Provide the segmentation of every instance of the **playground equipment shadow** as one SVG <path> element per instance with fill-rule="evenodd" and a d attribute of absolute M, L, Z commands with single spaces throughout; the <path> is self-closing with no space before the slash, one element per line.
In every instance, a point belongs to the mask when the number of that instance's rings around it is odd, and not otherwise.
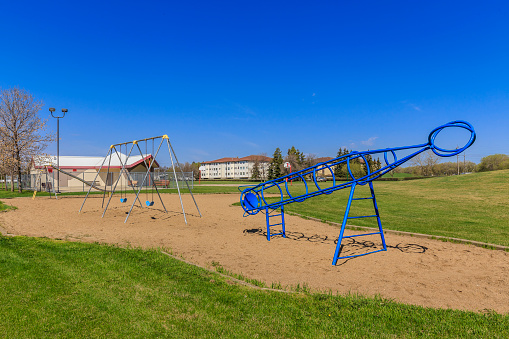
<path fill-rule="evenodd" d="M 91 197 L 81 215 L 77 213 L 83 200 L 74 198 L 50 199 L 46 197 L 33 200 L 29 198 L 16 198 L 8 201 L 18 209 L 0 214 L 0 222 L 6 233 L 78 241 L 120 244 L 153 248 L 171 249 L 172 253 L 198 265 L 209 267 L 220 264 L 225 270 L 264 282 L 267 286 L 276 285 L 284 287 L 306 286 L 313 291 L 330 291 L 344 294 L 352 292 L 370 296 L 378 295 L 401 302 L 430 307 L 480 311 L 488 309 L 501 313 L 509 313 L 509 269 L 507 265 L 509 253 L 460 244 L 389 234 L 385 235 L 389 251 L 341 262 L 338 266 L 330 265 L 339 228 L 323 223 L 288 215 L 287 220 L 288 238 L 274 237 L 269 243 L 264 236 L 264 214 L 243 218 L 242 207 L 232 206 L 239 197 L 235 195 L 200 195 L 196 197 L 204 218 L 200 218 L 189 195 L 183 195 L 189 225 L 184 223 L 178 195 L 164 194 L 163 199 L 169 213 L 165 213 L 158 205 L 135 209 L 127 223 L 123 223 L 128 207 L 115 198 L 103 219 L 100 196 Z M 377 239 L 366 238 L 361 241 L 347 243 L 343 251 L 356 254 L 379 245 Z M 133 195 L 128 195 L 128 201 L 132 201 Z M 348 230 L 349 234 L 360 232 Z"/>

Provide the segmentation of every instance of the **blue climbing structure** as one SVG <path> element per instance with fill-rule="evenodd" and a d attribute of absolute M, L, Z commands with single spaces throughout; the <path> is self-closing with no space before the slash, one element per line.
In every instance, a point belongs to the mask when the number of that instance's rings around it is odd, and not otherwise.
<path fill-rule="evenodd" d="M 361 256 L 386 250 L 386 245 L 383 230 L 373 186 L 373 181 L 425 151 L 431 150 L 436 155 L 442 157 L 452 157 L 464 151 L 475 142 L 476 134 L 472 125 L 465 121 L 453 121 L 436 128 L 429 134 L 427 143 L 417 145 L 358 152 L 354 151 L 348 154 L 289 174 L 257 185 L 240 186 L 241 195 L 240 199 L 241 205 L 244 210 L 244 216 L 255 215 L 261 211 L 266 214 L 267 240 L 279 234 L 286 238 L 284 212 L 284 206 L 296 202 L 303 202 L 310 198 L 321 195 L 327 195 L 342 189 L 351 188 L 339 235 L 332 263 L 335 266 L 338 260 Z M 343 239 L 348 238 L 359 237 L 379 234 L 382 244 L 382 248 L 370 252 L 345 256 L 341 256 L 342 244 Z M 470 132 L 469 140 L 463 147 L 454 149 L 444 149 L 435 144 L 436 137 L 446 128 L 458 128 Z M 345 236 L 344 231 L 348 220 L 356 218 L 377 218 L 378 232 Z M 374 214 L 361 216 L 349 216 L 352 203 L 358 200 L 372 200 Z M 368 166 L 367 155 L 382 155 L 386 165 L 375 171 Z M 334 166 L 346 164 L 351 181 L 337 181 L 334 172 Z M 294 180 L 301 180 L 305 186 L 305 193 L 297 196 L 292 196 L 287 183 Z M 332 186 L 323 188 L 319 184 L 317 177 L 319 172 L 324 170 L 329 171 L 332 177 Z M 364 162 L 366 175 L 356 178 L 352 172 L 351 164 L 354 160 Z M 359 186 L 368 185 L 371 193 L 370 197 L 354 198 L 355 188 Z M 264 194 L 270 190 L 272 194 L 275 188 L 281 197 L 276 202 L 268 202 Z M 397 157 L 397 151 L 411 153 L 399 159 Z M 282 231 L 273 231 L 276 226 L 281 226 Z M 309 185 L 314 185 L 317 190 L 311 191 Z"/>

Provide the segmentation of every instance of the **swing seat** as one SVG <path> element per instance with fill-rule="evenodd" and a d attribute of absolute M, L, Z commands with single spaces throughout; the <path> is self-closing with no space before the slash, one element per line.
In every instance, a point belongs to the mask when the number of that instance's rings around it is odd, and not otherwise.
<path fill-rule="evenodd" d="M 154 201 L 148 201 L 147 199 L 146 204 L 148 207 L 149 207 L 154 205 Z"/>
<path fill-rule="evenodd" d="M 123 203 L 127 202 L 127 198 L 120 198 L 120 202 Z"/>

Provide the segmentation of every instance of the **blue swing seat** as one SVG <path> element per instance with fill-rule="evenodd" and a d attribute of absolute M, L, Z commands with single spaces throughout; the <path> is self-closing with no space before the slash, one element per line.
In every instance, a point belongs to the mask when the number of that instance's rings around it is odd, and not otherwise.
<path fill-rule="evenodd" d="M 147 199 L 146 203 L 147 207 L 148 205 L 149 207 L 154 205 L 154 201 L 148 201 Z"/>
<path fill-rule="evenodd" d="M 127 198 L 120 198 L 120 202 L 123 203 L 127 202 Z"/>

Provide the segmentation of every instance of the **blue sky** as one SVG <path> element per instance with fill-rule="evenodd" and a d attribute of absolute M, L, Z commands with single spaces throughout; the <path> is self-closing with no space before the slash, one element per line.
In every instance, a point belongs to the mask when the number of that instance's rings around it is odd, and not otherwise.
<path fill-rule="evenodd" d="M 48 107 L 68 108 L 69 113 L 60 123 L 60 155 L 104 155 L 111 144 L 165 134 L 169 135 L 180 161 L 205 161 L 224 157 L 266 153 L 270 157 L 277 146 L 284 152 L 293 145 L 304 152 L 322 156 L 335 156 L 339 147 L 361 150 L 425 143 L 431 129 L 452 120 L 468 120 L 477 130 L 477 142 L 465 152 L 467 159 L 478 163 L 483 156 L 496 153 L 509 153 L 509 3 L 505 1 L 322 1 L 315 2 L 168 1 L 13 1 L 2 4 L 0 15 L 0 88 L 21 86 L 46 103 L 39 115 L 49 118 Z M 443 144 L 456 145 L 458 138 L 449 139 L 444 133 Z M 56 145 L 51 145 L 46 151 L 56 154 Z M 49 128 L 56 130 L 55 119 L 49 121 Z"/>

